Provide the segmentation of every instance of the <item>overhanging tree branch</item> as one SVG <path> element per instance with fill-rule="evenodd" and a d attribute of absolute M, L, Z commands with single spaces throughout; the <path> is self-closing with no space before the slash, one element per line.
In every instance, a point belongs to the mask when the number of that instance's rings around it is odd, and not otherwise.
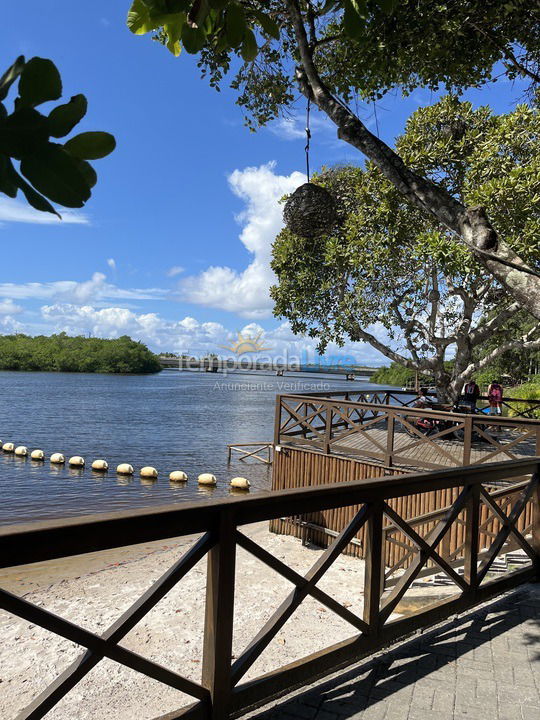
<path fill-rule="evenodd" d="M 338 136 L 361 152 L 374 162 L 401 193 L 417 207 L 429 213 L 451 230 L 468 246 L 480 262 L 531 314 L 540 319 L 540 277 L 513 250 L 499 239 L 483 207 L 466 208 L 441 187 L 412 171 L 392 149 L 369 131 L 354 113 L 333 95 L 324 84 L 315 65 L 298 0 L 286 0 L 287 9 L 297 42 L 301 65 L 297 72 L 297 78 L 302 92 L 313 100 L 322 111 L 326 113 L 338 128 Z"/>

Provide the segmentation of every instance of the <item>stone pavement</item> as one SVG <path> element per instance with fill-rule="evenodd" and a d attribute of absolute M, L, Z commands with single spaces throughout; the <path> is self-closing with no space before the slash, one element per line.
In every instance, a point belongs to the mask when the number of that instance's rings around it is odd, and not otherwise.
<path fill-rule="evenodd" d="M 540 584 L 528 584 L 440 626 L 336 674 L 296 694 L 250 714 L 252 720 L 419 720 L 540 720 Z"/>

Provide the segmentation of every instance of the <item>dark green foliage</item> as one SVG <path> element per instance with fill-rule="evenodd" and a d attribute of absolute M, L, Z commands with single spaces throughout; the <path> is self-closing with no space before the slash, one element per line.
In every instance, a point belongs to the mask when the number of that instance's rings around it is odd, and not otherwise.
<path fill-rule="evenodd" d="M 403 387 L 415 379 L 415 375 L 411 370 L 404 367 L 393 361 L 390 366 L 379 367 L 370 379 L 370 382 L 393 386 Z M 420 382 L 427 382 L 429 376 L 421 376 Z"/>
<path fill-rule="evenodd" d="M 126 336 L 115 339 L 87 338 L 83 336 L 70 337 L 63 332 L 57 335 L 32 337 L 22 334 L 0 336 L 0 370 L 68 372 L 115 373 L 154 373 L 162 370 L 158 359 L 143 343 L 137 342 Z"/>
<path fill-rule="evenodd" d="M 97 179 L 96 173 L 86 160 L 102 158 L 114 150 L 115 138 L 107 132 L 88 132 L 80 134 L 62 144 L 51 142 L 50 138 L 61 138 L 69 134 L 87 112 L 87 99 L 81 94 L 72 97 L 70 101 L 56 107 L 46 116 L 35 109 L 37 105 L 59 99 L 63 90 L 60 75 L 52 60 L 35 57 L 26 62 L 21 55 L 0 79 L 0 100 L 5 100 L 12 84 L 19 78 L 19 95 L 15 99 L 12 113 L 0 102 L 0 192 L 15 198 L 20 188 L 31 206 L 38 210 L 58 214 L 50 201 L 66 207 L 78 208 L 83 206 L 90 196 Z M 19 171 L 15 167 L 14 162 L 20 162 Z"/>
<path fill-rule="evenodd" d="M 494 64 L 500 62 L 509 78 L 525 77 L 535 84 L 540 56 L 540 5 L 529 0 L 377 0 L 313 0 L 298 3 L 302 18 L 315 47 L 314 61 L 327 88 L 348 103 L 359 97 L 368 100 L 380 99 L 386 92 L 396 88 L 406 94 L 419 87 L 437 91 L 441 86 L 457 92 L 492 81 Z M 270 121 L 295 101 L 295 69 L 298 64 L 298 51 L 286 2 L 275 0 L 215 0 L 202 2 L 198 0 L 134 0 L 127 17 L 128 28 L 135 34 L 153 33 L 174 55 L 179 55 L 183 46 L 188 53 L 200 53 L 200 67 L 213 86 L 218 86 L 227 73 L 235 56 L 246 63 L 239 70 L 236 62 L 232 63 L 237 73 L 230 86 L 239 91 L 238 102 L 247 112 L 249 125 L 254 128 Z"/>

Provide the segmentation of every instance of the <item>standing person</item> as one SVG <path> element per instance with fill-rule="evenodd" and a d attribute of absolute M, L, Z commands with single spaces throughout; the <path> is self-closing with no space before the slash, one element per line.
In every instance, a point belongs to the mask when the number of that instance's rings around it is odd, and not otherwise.
<path fill-rule="evenodd" d="M 502 410 L 503 388 L 501 384 L 497 381 L 492 381 L 488 388 L 488 397 L 490 408 L 490 414 L 495 415 L 502 415 Z"/>
<path fill-rule="evenodd" d="M 472 412 L 476 412 L 477 401 L 480 396 L 480 388 L 474 380 L 470 380 L 465 386 L 463 390 L 463 402 L 469 406 Z"/>

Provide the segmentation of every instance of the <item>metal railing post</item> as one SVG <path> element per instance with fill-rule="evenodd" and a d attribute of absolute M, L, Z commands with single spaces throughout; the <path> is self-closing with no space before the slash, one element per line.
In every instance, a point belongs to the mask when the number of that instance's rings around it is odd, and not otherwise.
<path fill-rule="evenodd" d="M 211 703 L 209 715 L 210 720 L 228 720 L 230 713 L 230 706 L 232 689 L 231 672 L 234 605 L 236 547 L 235 531 L 236 527 L 232 512 L 222 511 L 220 515 L 218 541 L 208 554 L 202 676 L 202 683 L 210 691 Z"/>

